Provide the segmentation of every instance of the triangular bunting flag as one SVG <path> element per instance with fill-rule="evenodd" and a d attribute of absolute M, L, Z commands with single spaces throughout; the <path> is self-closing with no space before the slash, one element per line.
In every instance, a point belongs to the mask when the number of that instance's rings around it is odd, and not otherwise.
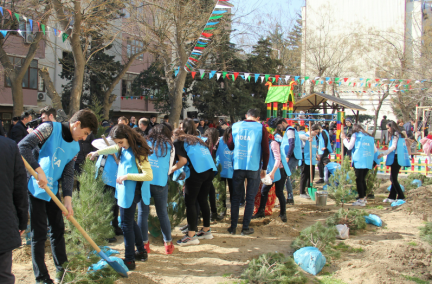
<path fill-rule="evenodd" d="M 235 82 L 236 76 L 235 78 L 234 74 L 231 74 L 233 82 L 234 80 Z"/>
<path fill-rule="evenodd" d="M 65 41 L 68 37 L 69 35 L 68 34 L 63 32 L 62 37 L 63 42 L 65 42 Z"/>
<path fill-rule="evenodd" d="M 237 78 L 239 74 L 239 72 L 234 72 L 234 80 L 233 80 L 234 82 Z"/>
<path fill-rule="evenodd" d="M 205 72 L 202 72 L 201 74 L 201 78 L 202 80 L 205 75 Z M 201 71 L 200 70 L 200 72 L 201 72 Z"/>
<path fill-rule="evenodd" d="M 295 76 L 295 81 L 297 81 L 298 80 L 300 76 Z"/>
<path fill-rule="evenodd" d="M 33 20 L 31 19 L 29 19 L 30 29 L 32 33 L 33 31 Z"/>
<path fill-rule="evenodd" d="M 223 79 L 227 76 L 228 72 L 224 72 L 223 71 L 222 76 Z"/>
<path fill-rule="evenodd" d="M 175 76 L 176 78 L 180 70 L 180 67 L 178 67 L 176 71 L 175 69 Z"/>
<path fill-rule="evenodd" d="M 329 81 L 330 77 L 326 77 L 325 80 L 328 81 Z"/>
<path fill-rule="evenodd" d="M 213 70 L 214 71 L 210 71 L 209 75 L 209 79 L 210 79 L 215 75 L 217 71 Z"/>
<path fill-rule="evenodd" d="M 45 25 L 43 24 L 41 24 L 42 31 L 45 36 Z"/>
<path fill-rule="evenodd" d="M 216 73 L 217 80 L 219 80 L 219 79 L 221 75 L 221 73 Z"/>
<path fill-rule="evenodd" d="M 347 82 L 348 78 L 344 78 L 344 82 Z"/>
<path fill-rule="evenodd" d="M 272 81 L 272 83 L 274 83 L 276 79 L 275 77 L 271 77 Z"/>
<path fill-rule="evenodd" d="M 12 13 L 9 9 L 5 9 L 9 12 L 11 19 L 12 17 Z"/>
<path fill-rule="evenodd" d="M 3 38 L 5 38 L 7 34 L 8 31 L 4 30 L 0 30 L 0 32 L 3 36 Z"/>
<path fill-rule="evenodd" d="M 306 81 L 311 77 L 307 76 L 305 77 L 305 81 Z"/>
<path fill-rule="evenodd" d="M 260 76 L 262 84 L 264 82 L 265 76 Z"/>
<path fill-rule="evenodd" d="M 285 79 L 286 83 L 288 83 L 290 76 L 288 75 L 284 77 L 286 78 Z"/>
<path fill-rule="evenodd" d="M 270 75 L 269 74 L 265 74 L 265 81 L 267 82 Z"/>
<path fill-rule="evenodd" d="M 254 74 L 255 79 L 255 83 L 256 83 L 260 75 L 261 74 Z"/>
<path fill-rule="evenodd" d="M 303 85 L 303 84 L 305 80 L 306 79 L 302 79 L 301 81 L 301 85 Z"/>
<path fill-rule="evenodd" d="M 18 23 L 20 21 L 20 17 L 19 14 L 15 13 L 14 12 L 15 18 L 16 16 Z"/>
<path fill-rule="evenodd" d="M 196 72 L 194 71 L 192 72 L 191 73 L 193 80 L 196 74 Z"/>
<path fill-rule="evenodd" d="M 200 73 L 201 79 L 202 79 L 205 73 L 205 69 L 198 69 Z"/>
<path fill-rule="evenodd" d="M 275 75 L 276 82 L 277 81 L 279 81 L 280 75 Z"/>
<path fill-rule="evenodd" d="M 3 16 L 3 9 L 4 8 L 0 7 L 0 11 L 2 16 Z"/>
<path fill-rule="evenodd" d="M 250 73 L 244 73 L 245 80 L 248 80 L 250 76 Z"/>

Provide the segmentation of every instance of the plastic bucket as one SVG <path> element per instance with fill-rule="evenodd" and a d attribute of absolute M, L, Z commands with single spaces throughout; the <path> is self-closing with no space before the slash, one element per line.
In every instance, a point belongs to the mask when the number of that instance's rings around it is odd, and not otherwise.
<path fill-rule="evenodd" d="M 328 192 L 326 191 L 316 191 L 315 194 L 316 205 L 319 206 L 326 206 L 327 199 L 328 195 Z"/>

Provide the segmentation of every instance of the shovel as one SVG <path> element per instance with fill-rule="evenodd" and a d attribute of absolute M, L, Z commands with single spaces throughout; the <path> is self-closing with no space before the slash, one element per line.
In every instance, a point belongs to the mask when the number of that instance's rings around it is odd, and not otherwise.
<path fill-rule="evenodd" d="M 315 193 L 317 190 L 317 188 L 313 188 L 313 168 L 312 163 L 313 157 L 312 159 L 313 154 L 312 149 L 312 143 L 313 142 L 309 141 L 309 145 L 310 161 L 310 187 L 308 188 L 308 192 L 311 199 L 311 200 L 315 201 Z M 311 121 L 309 121 L 309 137 L 312 137 L 311 132 Z"/>
<path fill-rule="evenodd" d="M 96 251 L 100 257 L 106 261 L 114 270 L 122 276 L 127 277 L 127 273 L 125 269 L 121 265 L 115 261 L 109 259 L 109 258 L 96 244 L 79 224 L 71 215 L 68 220 L 73 224 Z M 68 214 L 68 211 L 57 197 L 52 192 L 47 185 L 43 188 L 47 193 L 57 205 L 61 209 L 63 213 Z M 29 173 L 37 180 L 37 174 L 24 158 L 22 157 L 26 168 Z"/>

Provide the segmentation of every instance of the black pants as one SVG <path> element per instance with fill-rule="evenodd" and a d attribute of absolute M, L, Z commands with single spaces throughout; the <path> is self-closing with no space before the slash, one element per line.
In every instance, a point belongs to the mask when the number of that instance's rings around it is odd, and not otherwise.
<path fill-rule="evenodd" d="M 287 176 L 285 170 L 280 168 L 281 178 L 280 180 L 276 182 L 271 185 L 264 185 L 261 191 L 261 197 L 259 210 L 260 210 L 264 211 L 268 198 L 268 194 L 273 184 L 275 185 L 275 193 L 280 203 L 280 215 L 285 215 L 286 213 L 286 200 L 283 192 L 285 183 Z"/>
<path fill-rule="evenodd" d="M 227 185 L 228 183 L 228 188 L 230 196 L 230 204 L 232 201 L 232 196 L 233 192 L 232 194 L 233 188 L 232 179 L 227 178 L 223 178 L 223 180 L 224 180 Z M 227 195 L 225 195 L 224 206 L 226 208 L 227 208 L 226 201 Z"/>
<path fill-rule="evenodd" d="M 76 172 L 76 175 L 80 175 L 82 171 L 81 164 L 79 164 L 75 163 L 74 168 Z M 80 191 L 80 182 L 76 181 L 77 186 L 77 190 Z"/>
<path fill-rule="evenodd" d="M 0 253 L 0 283 L 5 284 L 14 284 L 15 282 L 15 278 L 13 274 L 12 273 L 12 251 L 10 251 L 6 252 Z"/>
<path fill-rule="evenodd" d="M 118 223 L 119 207 L 117 204 L 117 199 L 114 199 L 114 203 L 112 207 L 113 218 L 111 222 L 112 226 L 115 228 L 119 227 Z M 104 188 L 104 193 L 108 194 L 112 194 L 112 196 L 115 196 L 115 188 L 111 186 L 107 185 L 105 185 Z"/>
<path fill-rule="evenodd" d="M 391 199 L 405 199 L 405 197 L 400 185 L 398 181 L 398 174 L 401 168 L 402 167 L 398 164 L 397 155 L 395 155 L 393 164 L 391 166 L 391 172 L 390 179 L 392 183 L 389 196 L 388 198 Z"/>
<path fill-rule="evenodd" d="M 216 193 L 215 188 L 213 184 L 214 183 L 212 183 L 209 190 L 209 197 L 211 212 L 213 213 L 217 213 L 216 197 Z"/>
<path fill-rule="evenodd" d="M 310 185 L 310 165 L 306 165 L 303 158 L 303 161 L 301 166 L 301 170 L 300 189 L 300 194 L 306 194 L 305 188 Z M 315 171 L 315 165 L 312 165 L 312 180 L 314 179 Z"/>
<path fill-rule="evenodd" d="M 370 169 L 356 169 L 355 167 L 356 183 L 357 189 L 359 196 L 359 198 L 364 198 L 366 195 L 367 186 L 366 183 L 366 176 L 369 170 Z"/>
<path fill-rule="evenodd" d="M 210 210 L 209 205 L 207 201 L 214 174 L 212 169 L 202 173 L 198 173 L 193 169 L 191 169 L 190 177 L 186 180 L 185 185 L 185 201 L 187 217 L 188 227 L 189 231 L 197 231 L 197 215 L 196 202 L 198 199 L 199 206 L 203 216 L 203 221 L 204 227 L 210 227 Z"/>
<path fill-rule="evenodd" d="M 41 280 L 50 277 L 45 262 L 45 243 L 47 236 L 47 226 L 51 229 L 50 238 L 51 247 L 53 258 L 57 271 L 63 270 L 62 266 L 67 260 L 64 235 L 65 228 L 61 209 L 57 206 L 52 199 L 48 202 L 34 197 L 29 192 L 29 200 L 31 231 L 32 238 L 31 241 L 31 245 L 33 268 L 36 280 Z M 57 196 L 60 200 L 60 195 L 58 191 Z"/>
<path fill-rule="evenodd" d="M 320 160 L 318 164 L 319 173 L 320 179 L 324 179 L 324 167 L 325 167 L 323 162 L 323 158 L 327 158 L 329 156 L 329 152 L 327 148 L 325 151 L 324 149 L 324 153 L 320 156 Z"/>

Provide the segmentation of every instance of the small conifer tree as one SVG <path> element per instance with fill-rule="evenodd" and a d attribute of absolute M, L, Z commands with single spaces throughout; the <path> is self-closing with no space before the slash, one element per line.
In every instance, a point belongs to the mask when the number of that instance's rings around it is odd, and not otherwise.
<path fill-rule="evenodd" d="M 216 194 L 217 198 L 217 212 L 220 214 L 226 211 L 226 208 L 224 202 L 226 198 L 226 185 L 225 181 L 222 181 L 220 174 L 222 170 L 222 166 L 220 164 L 218 168 L 218 173 L 214 178 L 212 182 L 215 189 Z"/>
<path fill-rule="evenodd" d="M 369 215 L 363 210 L 356 210 L 358 209 L 350 210 L 346 210 L 342 208 L 341 208 L 333 215 L 326 219 L 326 225 L 329 227 L 335 226 L 339 224 L 343 224 L 347 225 L 350 229 L 350 233 L 355 233 L 356 230 L 366 229 L 366 222 L 364 216 Z"/>
<path fill-rule="evenodd" d="M 378 169 L 378 167 L 373 168 L 375 169 L 370 170 L 366 176 L 366 185 L 367 187 L 366 192 L 366 196 L 370 195 L 371 194 L 373 195 L 378 188 L 379 188 L 381 184 L 381 180 L 377 177 Z"/>
<path fill-rule="evenodd" d="M 100 174 L 95 179 L 96 170 L 95 163 L 87 159 L 82 166 L 82 172 L 77 178 L 81 185 L 79 191 L 74 191 L 72 196 L 74 213 L 74 217 L 77 221 L 88 234 L 99 246 L 103 246 L 107 244 L 107 239 L 115 236 L 114 230 L 110 223 L 112 219 L 112 214 L 111 209 L 114 204 L 115 200 L 110 192 L 104 193 L 104 185 Z M 90 273 L 87 271 L 89 266 L 97 262 L 102 258 L 90 252 L 95 251 L 78 230 L 70 222 L 66 221 L 65 224 L 66 229 L 65 238 L 69 262 L 64 264 L 65 271 L 63 283 L 96 283 L 113 283 L 119 275 L 110 267 Z"/>
<path fill-rule="evenodd" d="M 357 195 L 355 179 L 355 174 L 354 170 L 350 168 L 350 159 L 345 158 L 342 164 L 341 168 L 337 169 L 334 175 L 329 178 L 329 182 L 330 184 L 327 188 L 328 193 L 329 197 L 333 199 L 337 205 L 342 204 L 342 208 L 345 203 L 346 203 L 354 199 Z"/>

